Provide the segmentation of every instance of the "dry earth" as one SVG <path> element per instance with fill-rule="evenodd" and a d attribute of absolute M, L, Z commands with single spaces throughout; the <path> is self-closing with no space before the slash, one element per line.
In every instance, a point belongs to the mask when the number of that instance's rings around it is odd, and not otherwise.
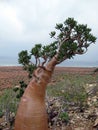
<path fill-rule="evenodd" d="M 27 81 L 28 80 L 27 73 L 27 72 L 22 69 L 22 67 L 11 66 L 9 67 L 0 67 L 0 90 L 4 89 L 5 88 L 13 87 L 13 86 L 18 84 L 20 80 L 24 80 Z"/>
<path fill-rule="evenodd" d="M 12 67 L 0 67 L 0 90 L 2 90 L 6 88 L 13 87 L 13 86 L 18 85 L 20 80 L 26 80 L 24 81 L 29 82 L 27 72 L 22 69 L 22 67 L 10 66 Z M 95 128 L 91 127 L 93 126 L 89 127 L 86 128 L 86 126 L 90 126 L 91 125 L 87 124 L 91 122 L 86 122 L 85 120 L 83 121 L 82 118 L 79 118 L 83 116 L 80 113 L 76 114 L 77 113 L 72 113 L 74 121 L 76 120 L 77 122 L 77 126 L 75 123 L 75 126 L 72 126 L 70 125 L 65 128 L 65 126 L 63 127 L 62 125 L 62 128 L 60 127 L 57 128 L 57 127 L 51 130 L 98 130 L 98 127 Z M 55 80 L 55 76 L 61 73 L 61 74 L 66 73 L 75 74 L 77 73 L 82 75 L 83 74 L 92 74 L 93 72 L 96 68 L 86 68 L 70 67 L 56 67 L 55 71 L 54 72 L 53 79 L 52 77 L 51 83 L 56 82 Z M 92 110 L 95 110 L 95 108 L 92 108 L 94 106 L 91 106 L 91 111 Z M 83 127 L 83 123 L 85 123 L 85 126 L 85 127 Z M 58 101 L 59 100 L 55 100 L 56 104 Z M 97 119 L 97 123 L 98 125 L 98 121 Z M 96 107 L 97 111 L 98 109 Z M 80 127 L 79 125 L 80 122 Z M 91 116 L 93 116 L 92 114 Z M 92 125 L 92 122 L 91 123 Z"/>
<path fill-rule="evenodd" d="M 0 67 L 0 90 L 5 89 L 3 88 L 13 87 L 13 85 L 17 85 L 17 84 L 20 80 L 24 80 L 28 82 L 28 77 L 27 72 L 22 69 L 22 67 L 12 66 L 10 67 Z M 86 68 L 72 67 L 56 67 L 54 74 L 56 74 L 56 75 L 60 73 L 74 73 L 85 74 L 83 73 L 88 74 L 93 72 L 95 68 Z"/>

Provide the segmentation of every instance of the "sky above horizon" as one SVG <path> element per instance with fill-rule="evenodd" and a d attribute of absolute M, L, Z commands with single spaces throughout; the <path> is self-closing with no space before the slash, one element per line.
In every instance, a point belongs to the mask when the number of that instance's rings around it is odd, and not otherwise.
<path fill-rule="evenodd" d="M 0 57 L 17 57 L 19 52 L 22 50 L 29 50 L 35 45 L 33 44 L 39 43 L 46 44 L 51 42 L 51 39 L 49 35 L 50 32 L 55 30 L 55 27 L 56 23 L 63 23 L 68 17 L 72 17 L 80 23 L 83 24 L 87 24 L 89 28 L 93 29 L 92 30 L 92 34 L 97 37 L 98 37 L 98 6 L 98 0 L 0 0 Z M 93 62 L 98 61 L 97 55 L 98 47 L 98 41 L 97 39 L 96 44 L 90 46 L 87 53 L 82 56 L 77 56 L 76 55 L 75 60 L 84 61 L 89 61 Z"/>

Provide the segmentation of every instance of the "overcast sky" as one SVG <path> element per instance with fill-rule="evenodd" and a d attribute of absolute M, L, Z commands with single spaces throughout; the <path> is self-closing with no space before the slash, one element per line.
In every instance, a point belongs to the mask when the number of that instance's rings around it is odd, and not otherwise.
<path fill-rule="evenodd" d="M 17 57 L 17 56 L 20 51 L 25 49 L 30 50 L 34 44 L 39 43 L 45 44 L 50 43 L 51 39 L 49 35 L 50 32 L 55 30 L 55 24 L 58 23 L 64 22 L 68 17 L 73 17 L 80 23 L 87 24 L 92 30 L 93 35 L 97 37 L 98 37 L 98 0 L 0 0 L 0 57 Z M 78 56 L 74 59 L 81 61 L 83 60 L 86 61 L 98 61 L 98 40 L 97 40 L 95 45 L 91 45 L 89 48 L 88 53 L 83 56 Z"/>

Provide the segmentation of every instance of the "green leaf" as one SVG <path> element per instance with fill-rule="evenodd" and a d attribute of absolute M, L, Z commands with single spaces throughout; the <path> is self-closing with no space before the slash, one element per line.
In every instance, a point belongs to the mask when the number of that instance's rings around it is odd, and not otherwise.
<path fill-rule="evenodd" d="M 67 20 L 63 23 L 67 26 L 71 26 L 69 27 L 74 28 L 77 24 L 77 22 L 73 19 L 75 18 L 70 18 L 66 19 Z"/>
<path fill-rule="evenodd" d="M 30 61 L 31 56 L 28 54 L 27 50 L 23 50 L 25 51 L 21 51 L 18 55 L 19 57 L 18 61 L 20 65 L 21 64 L 25 65 L 29 63 Z"/>
<path fill-rule="evenodd" d="M 31 55 L 33 55 L 38 58 L 39 57 L 41 56 L 41 52 L 42 46 L 41 44 L 36 44 L 31 50 Z"/>
<path fill-rule="evenodd" d="M 59 30 L 60 29 L 63 27 L 63 24 L 61 23 L 58 24 L 57 23 L 55 28 Z"/>
<path fill-rule="evenodd" d="M 53 30 L 50 34 L 51 38 L 55 36 L 56 32 L 54 31 Z"/>

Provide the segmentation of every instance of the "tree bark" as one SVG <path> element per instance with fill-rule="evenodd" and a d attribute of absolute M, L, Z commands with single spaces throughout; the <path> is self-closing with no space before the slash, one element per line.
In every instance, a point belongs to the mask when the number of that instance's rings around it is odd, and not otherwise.
<path fill-rule="evenodd" d="M 45 67 L 39 67 L 34 71 L 34 75 L 31 81 L 25 91 L 21 99 L 18 110 L 16 115 L 15 122 L 15 130 L 48 130 L 48 118 L 46 110 L 45 101 L 45 95 L 46 87 L 51 77 L 55 66 L 57 61 L 56 60 L 55 56 L 50 62 L 49 61 Z"/>

